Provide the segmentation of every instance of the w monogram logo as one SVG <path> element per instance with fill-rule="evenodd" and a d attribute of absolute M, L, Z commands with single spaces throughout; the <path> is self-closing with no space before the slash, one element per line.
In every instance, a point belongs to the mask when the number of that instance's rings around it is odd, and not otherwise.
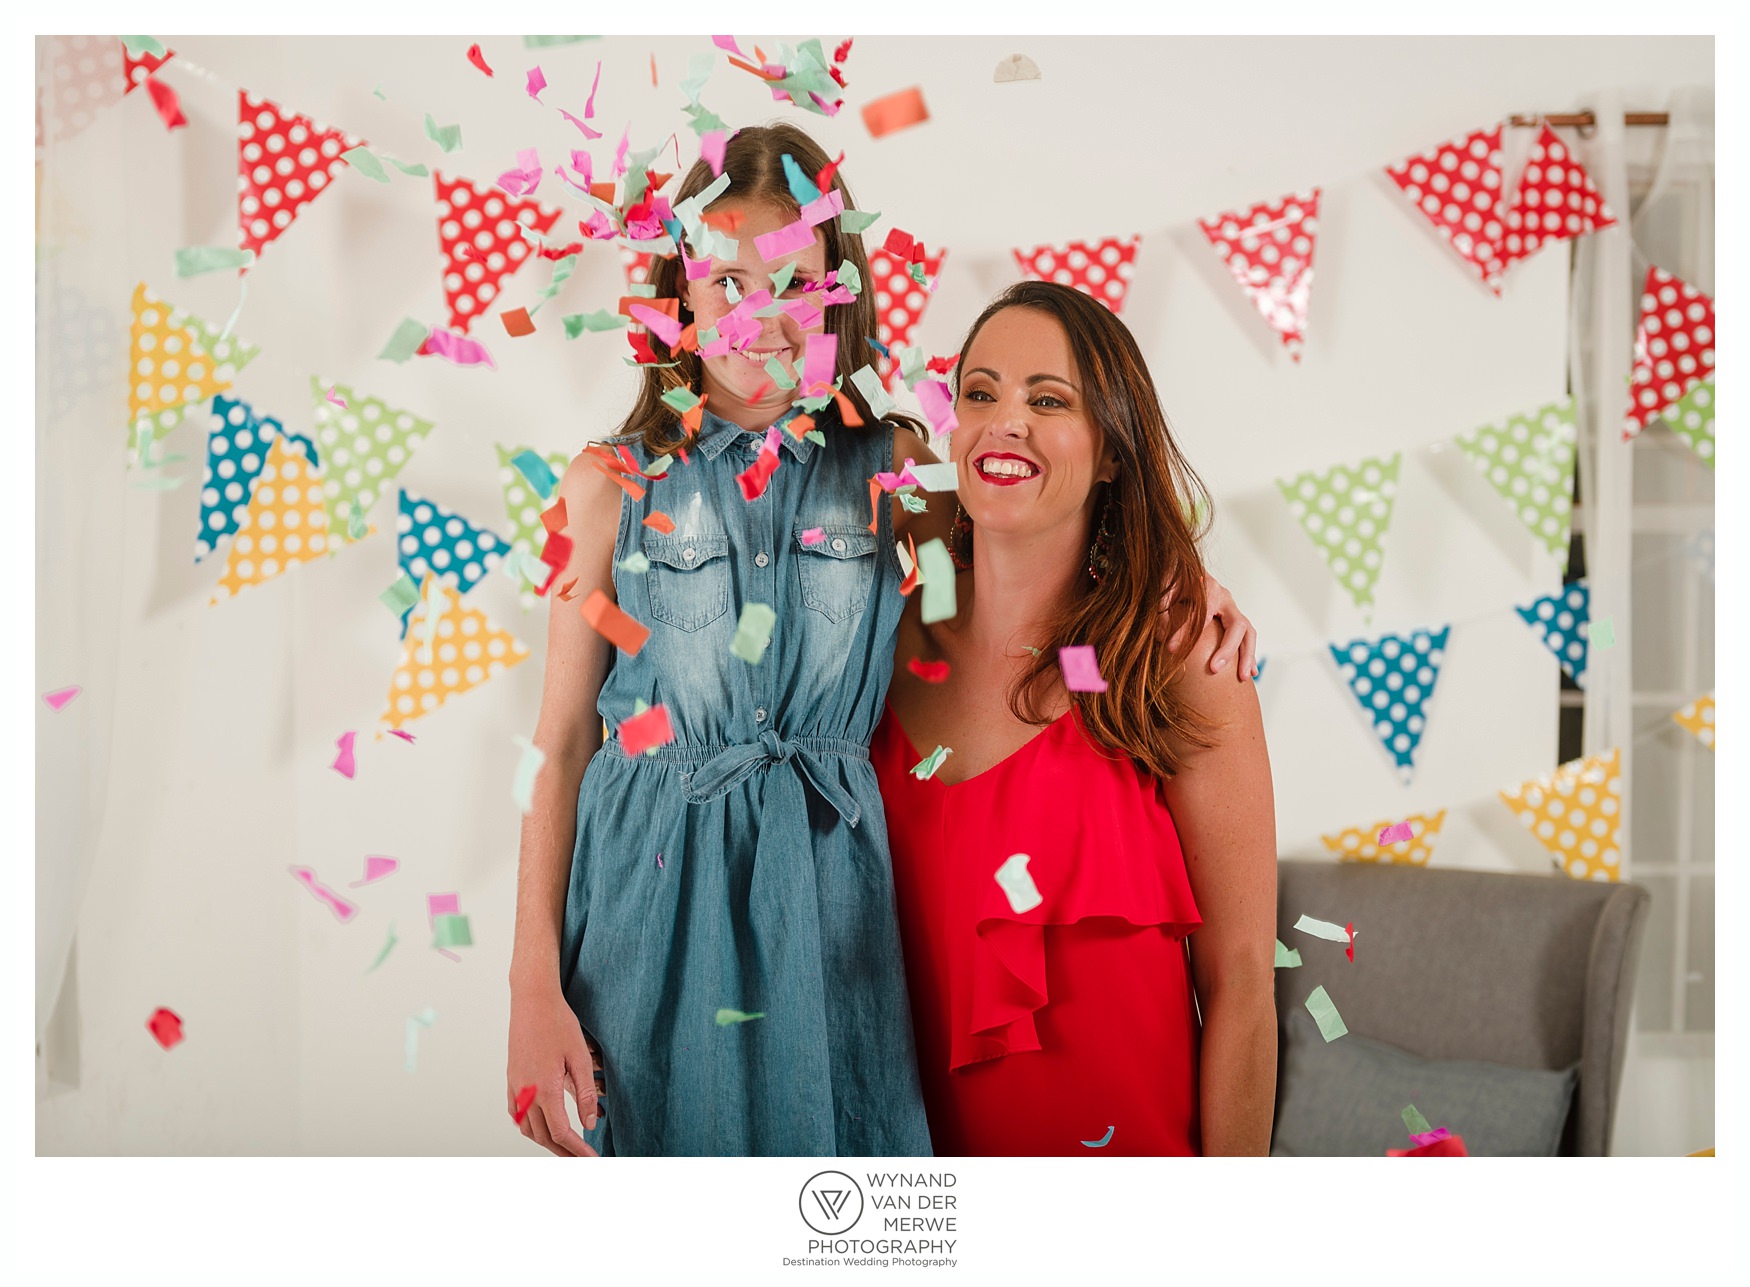
<path fill-rule="evenodd" d="M 800 1212 L 806 1224 L 817 1233 L 827 1236 L 842 1234 L 855 1226 L 863 1211 L 863 1195 L 855 1180 L 847 1174 L 836 1171 L 825 1171 L 813 1176 L 803 1187 L 799 1200 Z"/>

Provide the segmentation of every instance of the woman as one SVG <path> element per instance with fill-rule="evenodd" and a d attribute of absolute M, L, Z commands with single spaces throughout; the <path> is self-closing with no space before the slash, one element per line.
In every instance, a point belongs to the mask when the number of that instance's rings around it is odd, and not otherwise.
<path fill-rule="evenodd" d="M 889 707 L 871 749 L 886 811 L 925 1100 L 937 1154 L 1267 1153 L 1275 1078 L 1274 952 L 1275 858 L 1271 780 L 1255 689 L 1212 676 L 1207 665 L 1218 640 L 1198 601 L 1174 606 L 1170 642 L 1156 630 L 1156 588 L 1164 582 L 1202 587 L 1203 572 L 1188 517 L 1203 490 L 1173 442 L 1140 352 L 1124 324 L 1087 296 L 1053 283 L 1019 283 L 977 319 L 961 349 L 953 452 L 963 513 L 955 535 L 958 613 L 926 626 L 915 595 L 901 618 Z M 1093 645 L 1104 689 L 1068 690 L 1059 648 Z M 931 683 L 907 662 L 948 663 L 946 682 Z M 929 775 L 920 750 L 940 746 L 950 752 Z"/>
<path fill-rule="evenodd" d="M 902 597 L 894 544 L 919 522 L 947 529 L 941 506 L 915 517 L 897 503 L 870 512 L 869 477 L 933 455 L 907 425 L 877 421 L 847 377 L 867 361 L 876 320 L 870 295 L 832 303 L 828 274 L 870 279 L 860 240 L 828 218 L 803 247 L 764 261 L 758 241 L 797 221 L 800 205 L 783 162 L 855 207 L 843 174 L 802 130 L 780 125 L 736 133 L 722 159 L 728 187 L 707 206 L 716 227 L 733 229 L 734 251 L 657 261 L 651 278 L 659 298 L 678 298 L 683 335 L 672 349 L 653 330 L 639 398 L 616 440 L 645 475 L 623 487 L 581 454 L 560 482 L 573 557 L 554 582 L 547 666 L 535 743 L 547 756 L 523 830 L 512 968 L 507 1110 L 514 1115 L 521 1088 L 537 1088 L 521 1131 L 556 1154 L 928 1154 L 930 1148 L 915 1067 L 883 817 L 867 751 L 885 696 Z M 859 426 L 831 400 L 813 414 L 821 440 L 790 432 L 809 336 L 836 335 L 835 370 Z M 636 654 L 616 650 L 578 615 L 596 590 L 651 632 Z M 650 754 L 627 753 L 618 735 L 603 744 L 602 721 L 618 729 L 646 704 L 664 706 L 676 738 Z M 775 614 L 764 650 L 736 640 L 743 610 L 756 604 Z M 704 192 L 718 176 L 701 161 L 684 178 L 675 205 Z M 692 434 L 681 429 L 680 389 L 707 400 Z M 762 306 L 760 292 L 820 307 L 786 312 Z M 565 1090 L 576 1098 L 584 1134 L 567 1122 Z M 1252 639 L 1240 618 L 1229 655 Z M 712 335 L 738 337 L 726 353 Z"/>

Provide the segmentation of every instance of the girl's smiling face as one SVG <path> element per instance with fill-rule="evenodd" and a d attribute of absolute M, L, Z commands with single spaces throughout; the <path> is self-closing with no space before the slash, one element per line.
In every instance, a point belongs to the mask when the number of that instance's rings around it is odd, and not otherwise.
<path fill-rule="evenodd" d="M 794 270 L 786 289 L 773 295 L 775 302 L 802 298 L 807 289 L 821 290 L 826 271 L 824 243 L 818 231 L 808 246 L 767 263 L 760 258 L 754 240 L 796 222 L 797 214 L 776 203 L 726 199 L 711 206 L 711 214 L 740 214 L 740 224 L 732 235 L 739 248 L 735 259 L 711 258 L 708 276 L 683 283 L 683 299 L 700 333 L 712 329 L 736 307 L 737 301 L 761 290 L 771 291 L 774 278 L 793 262 Z M 763 368 L 775 356 L 788 377 L 799 380 L 807 335 L 824 333 L 824 317 L 805 329 L 786 313 L 755 319 L 762 328 L 758 336 L 741 351 L 703 359 L 703 390 L 726 413 L 734 406 L 769 408 L 780 414 L 789 407 L 794 391 L 780 389 Z"/>

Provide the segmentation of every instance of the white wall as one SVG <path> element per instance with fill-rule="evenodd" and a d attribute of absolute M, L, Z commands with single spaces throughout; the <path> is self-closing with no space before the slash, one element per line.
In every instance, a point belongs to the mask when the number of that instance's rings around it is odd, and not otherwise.
<path fill-rule="evenodd" d="M 1631 104 L 1660 107 L 1671 85 L 1712 82 L 1712 43 L 1704 38 L 920 39 L 858 37 L 846 113 L 804 122 L 844 166 L 861 205 L 950 254 L 918 340 L 948 354 L 983 301 L 1014 277 L 1010 246 L 1140 231 L 1144 238 L 1126 316 L 1150 357 L 1178 436 L 1217 498 L 1215 565 L 1261 630 L 1272 664 L 1262 683 L 1284 854 L 1320 853 L 1319 833 L 1411 811 L 1450 806 L 1438 864 L 1547 871 L 1545 854 L 1493 798 L 1497 788 L 1550 767 L 1556 747 L 1556 662 L 1506 609 L 1559 584 L 1559 571 L 1463 458 L 1421 450 L 1475 425 L 1564 394 L 1566 257 L 1550 252 L 1515 268 L 1499 301 L 1471 280 L 1379 171 L 1388 162 L 1513 111 L 1580 108 L 1593 86 L 1622 85 Z M 126 491 L 113 596 L 121 633 L 117 689 L 79 698 L 114 714 L 110 801 L 79 935 L 84 1085 L 38 1104 L 40 1153 L 497 1153 L 531 1149 L 504 1120 L 502 1071 L 518 818 L 510 797 L 516 734 L 533 727 L 546 624 L 494 573 L 469 598 L 534 649 L 532 660 L 412 726 L 418 744 L 369 740 L 398 651 L 394 622 L 374 598 L 396 576 L 391 495 L 373 513 L 382 535 L 209 609 L 220 557 L 192 564 L 205 419 L 195 415 L 170 439 L 196 480 L 172 492 Z M 182 245 L 235 244 L 235 113 L 239 85 L 364 137 L 377 149 L 487 182 L 533 144 L 550 164 L 581 137 L 523 96 L 522 71 L 539 61 L 553 102 L 578 113 L 600 56 L 598 169 L 629 119 L 637 149 L 680 129 L 683 161 L 693 159 L 677 85 L 704 39 L 621 37 L 526 53 L 512 37 L 483 41 L 498 76 L 488 81 L 463 60 L 466 39 L 165 37 L 178 54 L 160 75 L 179 91 L 191 127 L 168 136 L 138 93 L 49 157 L 44 236 L 65 246 L 60 272 L 121 325 L 135 280 L 218 322 L 238 301 L 230 274 L 176 281 L 170 251 Z M 237 332 L 264 347 L 235 392 L 296 430 L 310 426 L 309 375 L 348 381 L 438 423 L 400 480 L 487 526 L 504 526 L 493 442 L 569 450 L 615 427 L 634 386 L 618 335 L 563 341 L 559 314 L 610 306 L 623 290 L 617 253 L 593 245 L 532 338 L 510 341 L 490 319 L 476 327 L 499 371 L 373 360 L 401 316 L 443 320 L 431 181 L 341 176 L 254 268 Z M 1411 788 L 1401 787 L 1321 647 L 1365 629 L 1274 491 L 1273 477 L 1392 449 L 1406 452 L 1374 630 L 1456 622 Z M 1305 360 L 1291 364 L 1203 244 L 1192 219 L 1315 184 L 1325 189 Z M 285 873 L 300 862 L 337 888 L 360 875 L 366 852 L 398 855 L 401 873 L 356 895 L 364 915 L 341 926 Z M 95 435 L 122 468 L 126 393 L 119 372 L 51 433 Z M 459 889 L 477 945 L 456 965 L 424 948 L 424 894 Z M 934 117 L 926 126 L 871 141 L 854 110 L 869 97 L 920 83 Z M 733 124 L 793 115 L 720 59 L 703 101 Z M 1701 1143 L 1631 1106 L 1625 1133 L 1647 1151 L 1685 1152 Z M 166 1055 L 141 1027 L 157 1004 L 180 1011 L 190 1039 Z M 463 125 L 464 151 L 445 159 L 423 136 L 423 113 Z M 1042 82 L 993 85 L 991 69 L 1017 49 L 1040 63 Z M 401 1069 L 406 1016 L 434 1006 L 415 1076 Z M 328 771 L 336 736 L 363 729 L 353 782 Z M 549 275 L 542 262 L 513 277 L 502 306 L 531 303 Z M 382 968 L 365 976 L 392 919 L 401 941 Z M 540 195 L 578 216 L 550 176 Z"/>

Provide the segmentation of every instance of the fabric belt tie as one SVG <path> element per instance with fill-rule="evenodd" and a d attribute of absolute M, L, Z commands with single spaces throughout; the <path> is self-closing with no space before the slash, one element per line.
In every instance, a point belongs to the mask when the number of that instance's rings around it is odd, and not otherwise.
<path fill-rule="evenodd" d="M 736 745 L 722 750 L 692 772 L 681 776 L 682 793 L 689 803 L 701 804 L 719 799 L 758 770 L 782 764 L 793 764 L 799 773 L 850 827 L 858 826 L 861 810 L 857 802 L 826 768 L 821 756 L 836 755 L 868 760 L 867 750 L 852 744 L 828 739 L 782 739 L 769 729 L 754 742 Z"/>

